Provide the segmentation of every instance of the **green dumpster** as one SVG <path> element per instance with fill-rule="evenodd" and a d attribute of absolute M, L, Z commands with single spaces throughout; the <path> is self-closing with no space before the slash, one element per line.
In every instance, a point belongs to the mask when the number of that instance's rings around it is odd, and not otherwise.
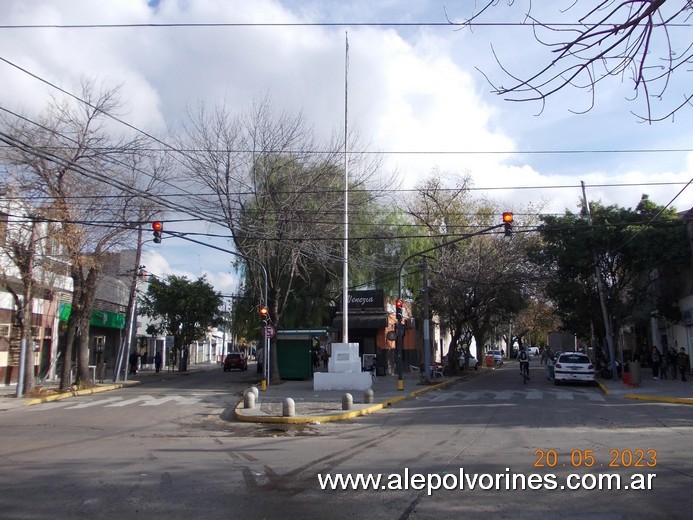
<path fill-rule="evenodd" d="M 286 380 L 307 380 L 312 379 L 313 375 L 312 349 L 314 341 L 327 337 L 327 331 L 320 329 L 311 329 L 309 330 L 281 330 L 277 331 L 276 347 L 278 368 L 281 379 Z"/>

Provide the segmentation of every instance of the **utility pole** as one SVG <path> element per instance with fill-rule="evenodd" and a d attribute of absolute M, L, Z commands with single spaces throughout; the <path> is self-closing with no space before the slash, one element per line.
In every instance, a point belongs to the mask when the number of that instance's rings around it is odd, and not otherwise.
<path fill-rule="evenodd" d="M 424 377 L 426 384 L 430 384 L 431 380 L 431 353 L 430 336 L 429 313 L 429 296 L 428 283 L 427 262 L 427 258 L 423 256 L 423 288 L 424 296 L 423 300 L 424 304 L 423 337 L 424 363 Z"/>
<path fill-rule="evenodd" d="M 128 369 L 127 364 L 136 317 L 135 308 L 136 310 L 137 286 L 141 268 L 140 264 L 141 260 L 142 238 L 142 226 L 140 225 L 138 231 L 138 235 L 135 264 L 128 302 L 127 313 L 127 322 L 124 330 L 126 335 L 122 339 L 119 351 L 114 379 L 116 383 L 120 381 L 120 373 L 124 363 L 125 367 L 124 381 L 127 380 Z"/>
<path fill-rule="evenodd" d="M 599 267 L 597 252 L 593 250 L 593 258 L 598 290 L 603 317 L 607 344 L 611 366 L 612 378 L 617 376 L 615 353 L 611 324 L 611 320 L 608 311 L 601 273 Z M 591 212 L 586 196 L 585 185 L 583 181 L 581 181 L 583 200 L 589 227 L 593 230 L 593 226 Z"/>

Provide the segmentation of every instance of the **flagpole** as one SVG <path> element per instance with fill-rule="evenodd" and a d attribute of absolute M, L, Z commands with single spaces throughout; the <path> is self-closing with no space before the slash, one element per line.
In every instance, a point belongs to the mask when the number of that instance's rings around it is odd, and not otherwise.
<path fill-rule="evenodd" d="M 349 231 L 348 226 L 348 184 L 349 180 L 348 169 L 348 104 L 348 76 L 349 54 L 348 33 L 345 33 L 345 85 L 344 89 L 345 93 L 344 108 L 344 230 L 343 253 L 343 310 L 343 343 L 349 343 L 348 307 L 348 235 Z"/>

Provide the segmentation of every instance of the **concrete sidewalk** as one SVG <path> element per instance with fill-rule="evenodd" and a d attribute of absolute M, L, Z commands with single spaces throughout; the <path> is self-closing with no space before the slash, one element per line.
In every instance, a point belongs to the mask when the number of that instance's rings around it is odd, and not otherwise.
<path fill-rule="evenodd" d="M 602 391 L 606 394 L 615 397 L 635 400 L 693 405 L 693 375 L 688 374 L 685 382 L 680 379 L 662 379 L 654 380 L 650 369 L 642 368 L 641 381 L 636 385 L 628 385 L 621 379 L 615 379 L 607 380 L 598 378 L 597 381 Z"/>
<path fill-rule="evenodd" d="M 425 392 L 438 390 L 466 378 L 481 374 L 481 371 L 469 371 L 460 376 L 445 378 L 436 378 L 429 384 L 422 384 L 419 374 L 403 373 L 402 390 L 399 390 L 398 377 L 394 375 L 376 377 L 372 384 L 373 400 L 371 404 L 367 402 L 366 392 L 356 391 L 313 391 L 313 381 L 284 381 L 280 384 L 267 386 L 265 390 L 258 389 L 258 396 L 253 408 L 244 408 L 244 400 L 240 401 L 234 412 L 236 419 L 244 422 L 300 424 L 336 421 L 348 419 L 368 414 L 393 405 L 398 402 Z M 287 398 L 293 399 L 295 407 L 295 416 L 284 416 L 284 403 Z M 349 409 L 343 409 L 342 399 L 347 393 L 351 395 L 353 404 Z"/>

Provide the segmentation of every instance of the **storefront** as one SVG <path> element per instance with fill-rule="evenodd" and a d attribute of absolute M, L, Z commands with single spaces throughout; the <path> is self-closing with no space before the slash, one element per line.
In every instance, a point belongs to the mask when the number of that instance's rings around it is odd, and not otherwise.
<path fill-rule="evenodd" d="M 395 317 L 394 303 L 385 302 L 383 290 L 369 290 L 367 291 L 349 291 L 348 296 L 348 331 L 349 343 L 359 343 L 359 355 L 362 359 L 371 359 L 374 355 L 380 375 L 395 373 L 396 362 L 395 341 L 388 338 L 388 332 L 394 331 Z M 406 367 L 409 358 L 415 357 L 415 344 L 413 326 L 413 320 L 405 319 L 405 326 L 406 331 L 403 343 L 403 356 Z M 344 320 L 342 312 L 338 312 L 333 321 L 332 326 L 337 332 L 337 336 L 341 338 Z"/>

